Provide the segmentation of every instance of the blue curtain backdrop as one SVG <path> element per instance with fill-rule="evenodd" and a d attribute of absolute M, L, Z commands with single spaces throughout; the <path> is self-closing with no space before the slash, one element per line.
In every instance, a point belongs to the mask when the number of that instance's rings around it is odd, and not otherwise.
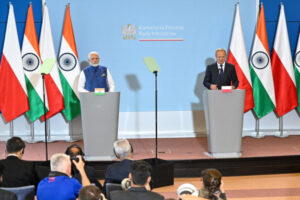
<path fill-rule="evenodd" d="M 272 51 L 276 32 L 277 24 L 279 16 L 280 8 L 280 3 L 282 2 L 284 6 L 285 10 L 286 17 L 289 36 L 290 44 L 293 58 L 294 56 L 298 38 L 299 31 L 300 17 L 300 1 L 298 0 L 261 0 L 261 1 L 264 5 L 266 21 L 266 25 L 268 36 L 268 40 L 269 44 L 270 52 Z"/>
<path fill-rule="evenodd" d="M 24 34 L 26 21 L 28 6 L 29 6 L 29 2 L 32 2 L 34 16 L 38 37 L 39 35 L 41 26 L 42 18 L 42 9 L 41 0 L 1 0 L 0 3 L 0 55 L 2 55 L 3 46 L 5 34 L 7 20 L 8 16 L 9 4 L 10 1 L 13 4 L 14 8 L 14 12 L 16 20 L 17 26 L 18 35 L 19 37 L 20 47 L 21 49 Z"/>

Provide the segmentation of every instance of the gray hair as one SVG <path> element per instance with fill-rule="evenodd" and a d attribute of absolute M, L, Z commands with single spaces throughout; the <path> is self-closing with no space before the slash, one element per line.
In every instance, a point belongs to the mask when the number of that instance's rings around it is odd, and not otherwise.
<path fill-rule="evenodd" d="M 227 54 L 225 49 L 221 48 L 217 48 L 219 49 L 216 49 L 215 54 L 216 55 L 218 51 L 222 51 L 226 53 L 224 54 Z"/>
<path fill-rule="evenodd" d="M 53 171 L 64 172 L 66 168 L 70 162 L 70 157 L 68 155 L 59 153 L 58 154 L 54 154 L 51 158 L 50 163 L 51 171 Z"/>
<path fill-rule="evenodd" d="M 88 59 L 90 59 L 91 55 L 94 54 L 98 55 L 99 58 L 99 56 L 98 52 L 94 51 L 91 51 L 88 55 Z"/>
<path fill-rule="evenodd" d="M 132 148 L 128 140 L 126 139 L 120 139 L 116 141 L 115 141 L 113 145 L 114 146 L 114 150 L 117 155 L 120 159 L 123 159 L 128 156 L 132 153 Z"/>

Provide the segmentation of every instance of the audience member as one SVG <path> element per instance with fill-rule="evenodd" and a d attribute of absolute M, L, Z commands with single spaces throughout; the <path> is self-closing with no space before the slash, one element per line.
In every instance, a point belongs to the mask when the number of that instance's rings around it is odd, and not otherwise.
<path fill-rule="evenodd" d="M 201 172 L 201 177 L 203 185 L 203 186 L 199 191 L 199 196 L 207 199 L 214 200 L 226 200 L 226 196 L 224 188 L 224 185 L 221 179 L 222 179 L 222 175 L 220 171 L 216 169 L 206 169 Z"/>
<path fill-rule="evenodd" d="M 105 200 L 105 198 L 103 194 L 102 194 L 100 189 L 98 187 L 91 185 L 87 186 L 86 186 L 82 188 L 81 189 L 79 193 L 79 195 L 78 200 Z"/>
<path fill-rule="evenodd" d="M 3 180 L 2 186 L 5 187 L 18 187 L 30 185 L 34 185 L 36 186 L 38 182 L 38 179 L 34 165 L 32 162 L 22 160 L 25 148 L 25 144 L 23 140 L 21 138 L 17 137 L 11 137 L 6 143 L 6 151 L 7 155 L 6 159 L 0 161 L 0 164 L 4 165 Z"/>
<path fill-rule="evenodd" d="M 201 172 L 201 178 L 202 186 L 199 191 L 199 197 L 187 194 L 180 195 L 177 197 L 181 200 L 198 200 L 202 199 L 219 200 L 227 200 L 224 188 L 224 185 L 222 181 L 222 176 L 221 172 L 216 169 L 206 169 Z M 192 191 L 191 189 L 190 187 L 190 191 Z M 188 191 L 189 189 L 185 190 Z"/>
<path fill-rule="evenodd" d="M 83 158 L 83 161 L 85 161 L 84 158 L 84 153 L 82 149 L 79 145 L 75 144 L 72 144 L 66 149 L 65 154 L 69 155 L 71 160 L 76 159 L 76 156 L 79 155 Z M 102 186 L 101 184 L 96 177 L 96 173 L 94 168 L 90 166 L 85 165 L 84 168 L 85 171 L 88 178 L 91 183 L 98 187 L 102 190 Z M 81 175 L 73 163 L 71 169 L 71 171 L 72 177 L 76 178 L 80 183 L 82 183 L 81 179 Z"/>
<path fill-rule="evenodd" d="M 44 178 L 38 185 L 37 192 L 37 200 L 75 200 L 77 197 L 83 184 L 83 186 L 90 185 L 90 182 L 86 175 L 84 168 L 84 163 L 82 160 L 81 156 L 77 156 L 78 162 L 72 159 L 72 161 L 79 172 L 81 176 L 82 180 L 82 185 L 75 178 L 71 178 L 71 164 L 70 157 L 65 154 L 54 154 L 51 158 L 50 162 L 51 172 L 49 173 L 49 177 Z"/>
<path fill-rule="evenodd" d="M 132 156 L 133 150 L 131 145 L 128 140 L 124 139 L 120 139 L 116 141 L 115 141 L 113 145 L 114 151 L 116 156 L 120 161 L 121 162 L 114 163 L 108 166 L 105 175 L 105 180 L 103 190 L 104 195 L 105 193 L 105 188 L 107 183 L 121 183 L 123 179 L 128 177 L 130 170 L 131 172 Z"/>
<path fill-rule="evenodd" d="M 15 194 L 12 192 L 1 189 L 0 190 L 0 194 L 1 200 L 17 200 L 17 198 L 16 194 Z M 0 166 L 0 185 L 2 184 L 3 178 L 3 173 L 4 167 L 1 163 Z"/>
<path fill-rule="evenodd" d="M 147 162 L 143 161 L 133 161 L 131 168 L 131 172 L 129 173 L 129 177 L 131 181 L 131 187 L 126 191 L 119 190 L 110 192 L 110 199 L 113 200 L 128 200 L 132 199 L 137 200 L 162 200 L 165 198 L 164 197 L 157 193 L 147 190 L 146 188 L 150 189 L 149 185 L 151 178 L 151 172 L 152 168 L 151 167 Z"/>

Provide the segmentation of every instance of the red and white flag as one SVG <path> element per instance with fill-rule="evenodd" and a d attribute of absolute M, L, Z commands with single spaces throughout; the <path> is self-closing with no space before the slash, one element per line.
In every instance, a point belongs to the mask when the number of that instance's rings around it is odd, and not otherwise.
<path fill-rule="evenodd" d="M 240 16 L 239 4 L 237 3 L 236 5 L 235 18 L 233 26 L 231 39 L 228 56 L 227 62 L 228 62 L 234 65 L 236 70 L 239 82 L 238 90 L 239 89 L 245 89 L 246 93 L 245 95 L 245 99 L 244 112 L 246 112 L 250 110 L 254 107 L 254 103 L 253 96 L 251 79 L 250 74 L 247 54 L 245 44 L 243 32 L 241 19 Z"/>
<path fill-rule="evenodd" d="M 25 78 L 23 68 L 20 48 L 15 19 L 13 6 L 10 3 L 6 30 L 3 50 L 1 62 L 0 73 L 0 109 L 6 121 L 9 122 L 29 110 L 29 106 L 26 87 Z"/>
<path fill-rule="evenodd" d="M 50 73 L 46 75 L 45 76 L 46 91 L 48 104 L 48 110 L 49 110 L 46 114 L 47 119 L 56 114 L 64 109 L 64 102 L 63 97 L 62 88 L 59 75 L 57 62 L 56 61 L 56 57 L 53 40 L 49 16 L 48 11 L 46 4 L 44 4 L 43 7 L 43 18 L 40 39 L 39 46 L 40 50 L 40 54 L 42 62 L 44 62 L 48 59 L 55 60 L 54 64 Z M 44 120 L 44 118 L 42 115 L 41 119 Z"/>
<path fill-rule="evenodd" d="M 274 44 L 273 49 L 271 61 L 274 82 L 276 101 L 276 109 L 275 109 L 277 113 L 280 117 L 284 115 L 290 111 L 298 106 L 298 102 L 297 95 L 295 78 L 292 59 L 290 45 L 289 41 L 287 28 L 285 15 L 284 8 L 283 4 L 281 4 L 280 14 L 278 22 Z"/>

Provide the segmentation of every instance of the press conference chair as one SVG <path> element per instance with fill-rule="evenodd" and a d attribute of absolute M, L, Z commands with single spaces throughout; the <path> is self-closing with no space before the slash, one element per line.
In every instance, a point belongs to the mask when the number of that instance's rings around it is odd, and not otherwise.
<path fill-rule="evenodd" d="M 35 186 L 33 185 L 28 185 L 30 186 L 14 187 L 0 187 L 0 189 L 1 189 L 13 192 L 14 193 L 17 195 L 17 199 L 20 200 L 34 200 L 35 192 Z"/>

